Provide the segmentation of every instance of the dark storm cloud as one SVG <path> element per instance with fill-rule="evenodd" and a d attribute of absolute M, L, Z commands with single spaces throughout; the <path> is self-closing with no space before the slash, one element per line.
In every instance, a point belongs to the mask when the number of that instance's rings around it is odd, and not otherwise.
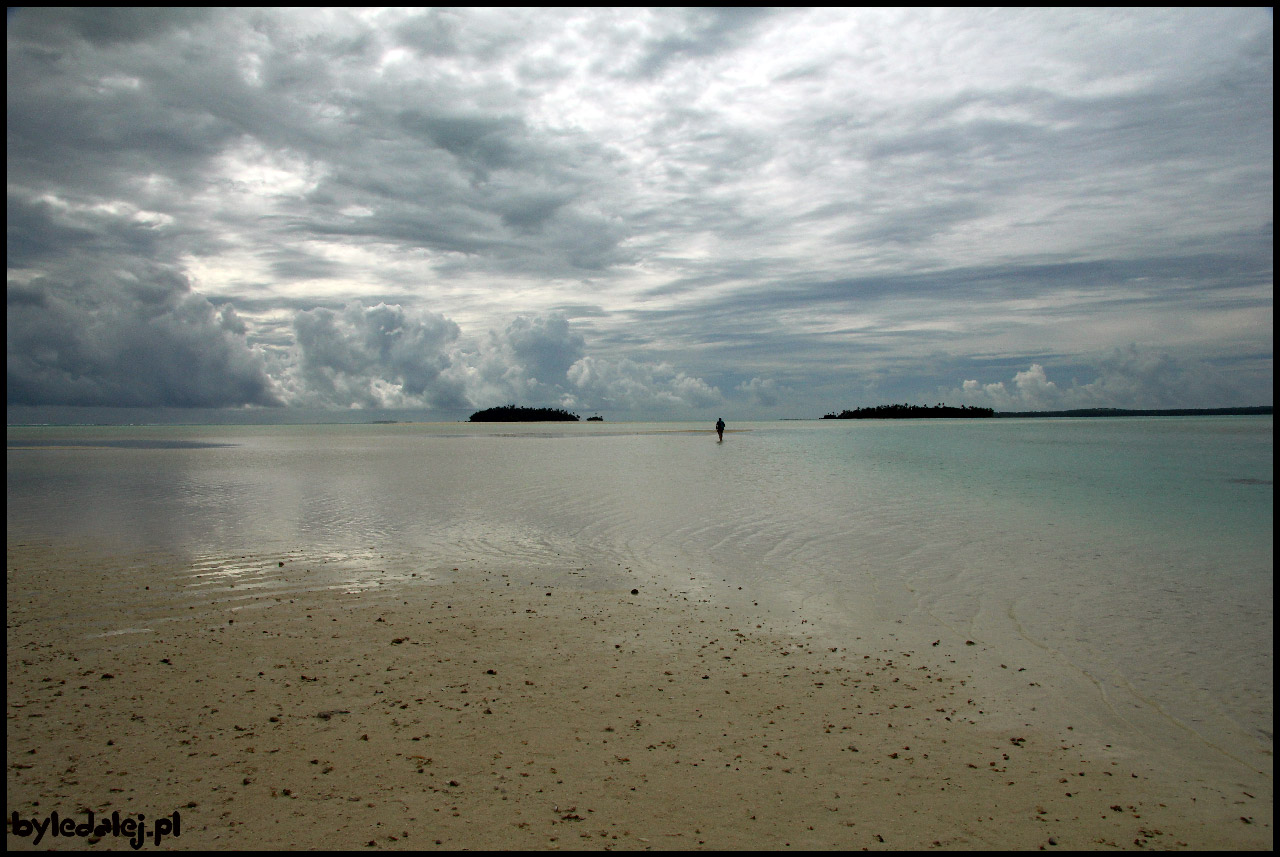
<path fill-rule="evenodd" d="M 176 265 L 164 261 L 167 229 L 126 213 L 22 199 L 11 193 L 6 206 L 9 220 L 7 330 L 7 402 L 18 405 L 55 405 L 218 407 L 246 405 L 272 406 L 281 404 L 260 356 L 246 345 L 244 324 L 230 304 L 219 309 L 205 297 L 192 291 L 188 279 Z"/>
<path fill-rule="evenodd" d="M 10 193 L 7 203 L 8 234 L 7 261 L 11 268 L 26 268 L 58 261 L 73 255 L 81 255 L 92 258 L 153 258 L 164 255 L 166 232 L 162 227 L 108 211 L 82 208 L 78 210 L 58 206 L 44 200 L 23 198 Z"/>
<path fill-rule="evenodd" d="M 55 38 L 59 31 L 70 41 L 83 39 L 97 46 L 108 46 L 119 43 L 131 43 L 153 38 L 172 29 L 196 23 L 208 16 L 209 10 L 197 8 L 129 7 L 68 7 L 43 10 L 42 15 L 48 35 Z"/>
<path fill-rule="evenodd" d="M 94 194 L 132 196 L 147 191 L 138 184 L 150 175 L 190 188 L 207 179 L 207 163 L 250 125 L 267 125 L 271 114 L 244 99 L 234 73 L 207 47 L 176 47 L 166 57 L 89 44 L 40 39 L 15 39 L 11 24 L 8 90 L 9 167 L 25 191 L 36 192 L 65 188 L 83 196 Z"/>
<path fill-rule="evenodd" d="M 517 119 L 509 117 L 453 116 L 429 116 L 417 111 L 406 111 L 399 116 L 400 124 L 411 137 L 419 137 L 450 154 L 476 179 L 486 179 L 491 170 L 514 167 L 521 163 L 520 148 L 514 142 L 523 132 L 522 123 Z"/>
<path fill-rule="evenodd" d="M 16 405 L 54 405 L 215 407 L 281 404 L 260 358 L 245 345 L 243 324 L 229 307 L 218 313 L 206 299 L 191 293 L 182 275 L 159 266 L 138 263 L 132 268 L 96 273 L 83 280 L 67 272 L 63 278 L 41 277 L 8 291 L 7 320 L 7 402 Z"/>

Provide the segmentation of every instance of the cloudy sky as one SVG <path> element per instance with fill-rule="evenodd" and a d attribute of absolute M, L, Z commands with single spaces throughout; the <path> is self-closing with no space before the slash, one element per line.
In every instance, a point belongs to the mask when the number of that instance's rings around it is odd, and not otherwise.
<path fill-rule="evenodd" d="M 893 402 L 972 404 L 1011 410 L 1074 407 L 1203 407 L 1273 403 L 1273 20 L 1269 10 L 763 10 L 759 9 L 237 10 L 23 8 L 8 17 L 8 400 L 10 417 L 32 406 L 248 408 L 284 419 L 301 411 L 403 409 L 448 418 L 494 404 L 554 405 L 613 418 L 815 417 L 832 410 Z"/>

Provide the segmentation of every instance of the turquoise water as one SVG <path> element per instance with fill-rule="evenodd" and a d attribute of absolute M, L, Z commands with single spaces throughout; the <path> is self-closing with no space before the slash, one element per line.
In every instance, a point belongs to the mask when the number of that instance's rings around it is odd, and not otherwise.
<path fill-rule="evenodd" d="M 210 585 L 227 579 L 258 586 L 279 585 L 277 556 L 324 557 L 329 581 L 352 587 L 457 577 L 473 567 L 534 567 L 579 586 L 613 586 L 656 580 L 693 597 L 764 608 L 836 643 L 892 639 L 900 648 L 927 651 L 934 640 L 971 641 L 992 666 L 989 697 L 1016 710 L 1033 671 L 1050 693 L 1039 714 L 1147 736 L 1165 730 L 1170 744 L 1191 742 L 1257 770 L 1270 769 L 1272 709 L 1272 418 L 1264 417 L 949 421 L 832 421 L 732 424 L 721 444 L 708 426 L 680 424 L 398 425 L 16 428 L 8 429 L 8 538 L 90 541 L 123 552 L 154 548 L 183 555 Z"/>

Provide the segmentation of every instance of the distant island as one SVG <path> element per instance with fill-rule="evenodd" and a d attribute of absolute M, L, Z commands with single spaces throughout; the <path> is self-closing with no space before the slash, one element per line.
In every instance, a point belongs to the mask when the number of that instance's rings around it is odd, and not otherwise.
<path fill-rule="evenodd" d="M 1037 418 L 1060 417 L 1083 418 L 1116 417 L 1184 416 L 1273 415 L 1273 406 L 1261 406 L 1197 409 L 1135 409 L 1097 408 L 1051 411 L 996 412 L 990 408 L 967 406 L 952 407 L 941 404 L 934 406 L 921 406 L 905 404 L 890 404 L 826 414 L 821 419 L 902 419 L 925 418 Z"/>
<path fill-rule="evenodd" d="M 1001 418 L 1068 417 L 1086 418 L 1091 417 L 1175 416 L 1273 415 L 1273 406 L 1251 406 L 1247 407 L 1196 409 L 1131 409 L 1099 408 L 1053 411 L 999 412 L 994 415 Z"/>
<path fill-rule="evenodd" d="M 535 408 L 511 405 L 490 408 L 473 413 L 468 420 L 472 422 L 530 422 L 553 421 L 579 421 L 579 415 L 560 409 L 554 408 Z"/>
<path fill-rule="evenodd" d="M 822 419 L 904 419 L 927 418 L 988 418 L 994 415 L 993 409 L 989 408 L 962 406 L 955 407 L 939 404 L 935 406 L 921 406 L 905 404 L 891 404 L 843 411 L 839 414 L 831 413 L 823 416 Z"/>

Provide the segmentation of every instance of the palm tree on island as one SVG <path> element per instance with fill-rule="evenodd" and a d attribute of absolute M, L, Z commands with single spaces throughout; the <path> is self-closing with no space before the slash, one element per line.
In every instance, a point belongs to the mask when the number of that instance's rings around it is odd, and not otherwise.
<path fill-rule="evenodd" d="M 474 422 L 504 422 L 579 421 L 579 415 L 557 408 L 537 408 L 511 405 L 490 408 L 475 412 L 470 416 L 469 421 Z"/>

